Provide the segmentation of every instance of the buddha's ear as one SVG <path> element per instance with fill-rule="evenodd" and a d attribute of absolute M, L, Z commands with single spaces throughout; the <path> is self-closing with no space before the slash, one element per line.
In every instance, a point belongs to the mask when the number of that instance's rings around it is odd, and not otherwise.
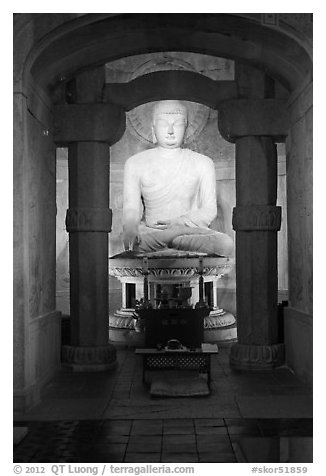
<path fill-rule="evenodd" d="M 154 128 L 152 125 L 152 140 L 153 144 L 156 144 L 157 142 L 157 140 Z"/>

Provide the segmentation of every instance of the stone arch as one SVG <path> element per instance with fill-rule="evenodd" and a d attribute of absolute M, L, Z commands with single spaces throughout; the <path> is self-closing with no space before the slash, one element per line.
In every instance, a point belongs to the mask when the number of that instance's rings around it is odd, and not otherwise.
<path fill-rule="evenodd" d="M 134 14 L 86 14 L 71 19 L 53 29 L 39 41 L 29 53 L 25 66 L 25 74 L 30 74 L 41 88 L 51 89 L 57 82 L 68 79 L 84 69 L 126 56 L 155 51 L 190 51 L 228 58 L 248 63 L 264 70 L 267 74 L 280 80 L 289 90 L 294 91 L 311 77 L 311 56 L 307 45 L 294 36 L 293 28 L 290 35 L 286 23 L 280 19 L 278 28 L 270 27 L 262 23 L 261 15 L 209 14 L 148 14 L 144 15 Z M 44 14 L 41 14 L 34 21 L 40 30 Z"/>
<path fill-rule="evenodd" d="M 312 60 L 310 37 L 300 25 L 300 18 L 291 23 L 285 14 L 275 15 L 275 22 L 268 24 L 261 14 L 100 14 L 16 14 L 14 32 L 14 78 L 16 135 L 14 159 L 17 172 L 14 178 L 18 198 L 14 210 L 15 218 L 18 228 L 15 238 L 24 244 L 15 250 L 15 291 L 19 297 L 15 304 L 15 336 L 17 349 L 23 349 L 15 354 L 15 386 L 20 406 L 37 401 L 38 391 L 37 385 L 44 381 L 44 375 L 49 376 L 57 364 L 58 352 L 53 336 L 57 331 L 57 323 L 54 331 L 47 327 L 47 338 L 39 339 L 35 330 L 39 324 L 35 318 L 31 331 L 47 350 L 47 362 L 53 362 L 42 375 L 37 373 L 40 356 L 36 354 L 37 348 L 29 347 L 28 360 L 24 365 L 24 348 L 29 346 L 29 332 L 25 336 L 26 326 L 31 326 L 28 303 L 29 271 L 25 269 L 26 259 L 29 255 L 25 226 L 29 226 L 28 205 L 25 199 L 29 192 L 24 182 L 22 171 L 27 156 L 27 167 L 33 160 L 32 145 L 26 142 L 30 132 L 26 117 L 30 113 L 38 123 L 37 136 L 51 137 L 53 105 L 52 94 L 56 86 L 64 83 L 77 74 L 88 69 L 125 56 L 157 51 L 189 51 L 229 58 L 258 68 L 282 83 L 290 96 L 289 104 L 294 135 L 299 136 L 303 132 L 311 136 L 310 122 L 297 126 L 299 120 L 308 109 L 311 100 Z M 293 298 L 293 307 L 300 308 L 307 313 L 311 313 L 311 307 L 302 296 L 306 293 L 300 274 Z M 293 233 L 294 249 L 298 250 L 300 246 L 295 220 L 295 208 L 290 219 Z M 296 355 L 290 344 L 290 351 L 293 355 L 292 367 L 302 358 L 303 352 Z M 45 272 L 48 287 L 52 287 L 51 264 Z M 291 163 L 292 170 L 300 159 L 300 151 L 293 151 L 294 159 Z M 295 265 L 301 259 L 300 254 L 293 253 L 292 261 Z M 296 320 L 296 311 L 290 310 L 291 323 Z M 290 184 L 290 194 L 297 194 L 296 186 Z M 50 207 L 55 217 L 55 203 L 49 203 Z M 50 314 L 45 316 L 44 322 L 50 319 Z M 25 367 L 29 369 L 28 377 L 25 371 Z M 22 297 L 21 288 L 26 293 Z M 303 319 L 301 314 L 297 320 Z"/>

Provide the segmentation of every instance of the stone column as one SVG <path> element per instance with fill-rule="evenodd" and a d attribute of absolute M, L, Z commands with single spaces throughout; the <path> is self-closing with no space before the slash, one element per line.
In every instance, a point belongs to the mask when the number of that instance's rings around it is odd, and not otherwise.
<path fill-rule="evenodd" d="M 237 139 L 236 144 L 236 180 L 237 204 L 233 214 L 233 226 L 236 231 L 236 263 L 238 343 L 233 346 L 231 350 L 230 362 L 233 368 L 255 370 L 271 368 L 283 362 L 283 345 L 278 343 L 277 298 L 277 232 L 280 228 L 281 218 L 281 212 L 280 207 L 276 207 L 277 179 L 277 159 L 276 146 L 271 137 L 256 137 L 250 136 Z"/>
<path fill-rule="evenodd" d="M 233 212 L 233 226 L 236 231 L 236 282 L 237 304 L 237 328 L 238 342 L 231 347 L 230 364 L 232 368 L 240 370 L 266 370 L 282 364 L 284 360 L 284 345 L 278 342 L 277 298 L 278 285 L 277 280 L 277 233 L 281 224 L 281 208 L 276 206 L 277 194 L 277 151 L 275 142 L 285 140 L 289 124 L 284 101 L 273 98 L 273 83 L 260 72 L 252 68 L 237 65 L 237 78 L 239 99 L 226 101 L 219 111 L 219 128 L 225 138 L 236 144 L 236 206 Z"/>
<path fill-rule="evenodd" d="M 115 142 L 123 130 L 124 114 L 119 107 L 96 102 L 104 83 L 104 75 L 101 67 L 96 71 L 85 73 L 76 79 L 74 94 L 75 103 L 56 107 L 56 120 L 58 128 L 57 141 L 61 143 L 68 143 L 69 185 L 69 207 L 66 218 L 66 226 L 69 233 L 71 340 L 71 345 L 62 347 L 62 358 L 64 363 L 79 371 L 95 371 L 109 369 L 116 365 L 116 351 L 112 344 L 108 344 L 108 233 L 111 229 L 111 211 L 109 207 L 109 145 Z"/>

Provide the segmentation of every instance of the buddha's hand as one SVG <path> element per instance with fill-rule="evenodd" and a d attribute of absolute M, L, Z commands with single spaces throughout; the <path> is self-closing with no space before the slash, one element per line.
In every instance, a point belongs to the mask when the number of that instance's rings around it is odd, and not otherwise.
<path fill-rule="evenodd" d="M 185 216 L 180 216 L 169 220 L 162 220 L 157 222 L 156 225 L 161 229 L 166 229 L 171 228 L 175 226 L 188 226 L 187 219 Z"/>
<path fill-rule="evenodd" d="M 135 227 L 128 227 L 124 228 L 123 235 L 123 239 L 124 247 L 126 251 L 131 251 L 135 248 L 134 247 L 138 245 L 140 241 L 140 235 L 139 237 L 138 227 L 134 226 Z"/>

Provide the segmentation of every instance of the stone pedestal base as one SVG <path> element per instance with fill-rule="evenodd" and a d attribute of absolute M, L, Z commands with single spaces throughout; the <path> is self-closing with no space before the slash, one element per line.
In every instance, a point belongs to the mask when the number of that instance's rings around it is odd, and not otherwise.
<path fill-rule="evenodd" d="M 109 332 L 110 340 L 115 343 L 121 343 L 133 346 L 143 346 L 145 343 L 145 333 L 137 328 L 135 317 L 135 310 L 131 308 L 123 309 L 124 308 L 118 310 L 113 314 L 109 316 Z M 208 316 L 204 318 L 204 342 L 211 343 L 215 343 L 219 345 L 235 342 L 237 337 L 236 321 L 234 316 L 230 313 L 221 309 L 214 309 Z"/>
<path fill-rule="evenodd" d="M 121 344 L 138 347 L 143 347 L 145 344 L 145 332 L 140 332 L 135 328 L 136 323 L 135 318 L 135 309 L 131 308 L 123 308 L 118 310 L 113 314 L 109 316 L 109 335 L 110 341 L 117 344 Z"/>
<path fill-rule="evenodd" d="M 209 256 L 203 253 L 194 253 L 169 249 L 156 252 L 146 253 L 124 252 L 109 259 L 109 273 L 120 280 L 122 287 L 122 308 L 109 315 L 109 336 L 111 342 L 140 347 L 145 345 L 145 332 L 137 322 L 132 302 L 127 299 L 127 285 L 135 285 L 135 299 L 143 298 L 144 288 L 144 258 L 147 258 L 146 266 L 148 271 L 147 277 L 149 292 L 149 300 L 154 310 L 158 306 L 161 289 L 165 289 L 169 295 L 170 301 L 175 302 L 172 290 L 173 286 L 190 288 L 191 292 L 187 300 L 187 306 L 194 309 L 199 301 L 200 295 L 199 277 L 203 277 L 203 282 L 210 284 L 211 288 L 209 305 L 214 308 L 204 320 L 204 342 L 222 344 L 236 342 L 237 332 L 235 317 L 230 313 L 219 308 L 217 296 L 218 292 L 217 281 L 223 276 L 230 272 L 234 264 L 234 259 L 215 256 Z M 200 264 L 203 272 L 199 273 Z"/>
<path fill-rule="evenodd" d="M 220 308 L 212 310 L 208 316 L 204 318 L 204 342 L 209 343 L 214 343 L 222 346 L 225 344 L 229 344 L 237 340 L 237 331 L 236 320 L 233 314 Z"/>
<path fill-rule="evenodd" d="M 284 344 L 264 345 L 248 345 L 236 343 L 232 346 L 230 356 L 230 367 L 235 370 L 256 371 L 263 371 L 270 370 L 283 364 L 284 364 Z"/>
<path fill-rule="evenodd" d="M 66 345 L 62 346 L 62 364 L 70 368 L 75 371 L 84 372 L 96 372 L 114 369 L 117 364 L 115 347 L 111 344 L 104 345 L 106 346 L 91 347 L 85 346 L 81 347 Z"/>

